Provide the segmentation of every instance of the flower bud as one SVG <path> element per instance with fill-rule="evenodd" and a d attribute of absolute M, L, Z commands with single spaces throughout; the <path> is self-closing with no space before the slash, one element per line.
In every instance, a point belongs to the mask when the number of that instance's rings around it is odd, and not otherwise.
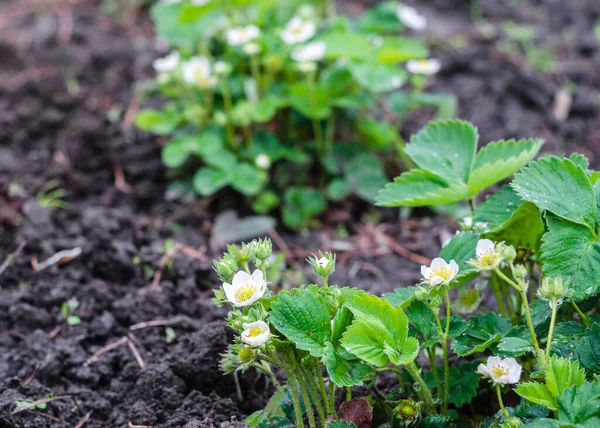
<path fill-rule="evenodd" d="M 561 300 L 569 294 L 569 286 L 570 280 L 563 281 L 562 277 L 560 276 L 554 278 L 544 277 L 542 284 L 538 291 L 538 295 L 543 299 L 548 300 Z"/>
<path fill-rule="evenodd" d="M 323 278 L 326 278 L 335 272 L 335 265 L 336 259 L 335 255 L 330 252 L 325 253 L 324 256 L 320 251 L 318 258 L 315 254 L 307 260 L 311 265 L 316 275 L 317 275 Z"/>
<path fill-rule="evenodd" d="M 230 75 L 232 71 L 232 66 L 228 63 L 223 61 L 219 61 L 214 64 L 213 68 L 214 72 L 217 76 L 226 76 Z"/>
<path fill-rule="evenodd" d="M 226 113 L 218 110 L 214 112 L 213 117 L 214 120 L 216 124 L 223 127 L 227 124 L 229 119 L 228 118 Z"/>
<path fill-rule="evenodd" d="M 268 238 L 263 239 L 259 239 L 256 243 L 255 250 L 256 258 L 260 260 L 268 260 L 272 253 L 272 241 Z"/>
<path fill-rule="evenodd" d="M 419 301 L 423 301 L 427 298 L 429 294 L 429 290 L 425 287 L 421 286 L 417 286 L 414 292 L 414 298 Z"/>
<path fill-rule="evenodd" d="M 254 258 L 255 254 L 255 249 L 256 241 L 253 241 L 249 243 L 242 243 L 242 247 L 240 248 L 234 245 L 227 245 L 228 252 L 234 259 L 238 265 L 243 266 L 250 262 Z"/>
<path fill-rule="evenodd" d="M 508 245 L 503 242 L 500 243 L 496 245 L 496 250 L 504 262 L 511 264 L 513 263 L 516 257 L 516 251 L 514 247 L 510 245 Z"/>
<path fill-rule="evenodd" d="M 393 415 L 393 426 L 404 427 L 410 426 L 416 421 L 420 418 L 421 409 L 419 403 L 411 399 L 407 399 L 400 401 L 394 410 Z"/>
<path fill-rule="evenodd" d="M 223 258 L 213 261 L 213 268 L 218 275 L 220 280 L 223 282 L 230 282 L 235 274 L 239 269 L 238 264 L 235 259 L 231 254 L 225 254 Z"/>
<path fill-rule="evenodd" d="M 524 265 L 516 265 L 512 267 L 512 272 L 514 277 L 516 281 L 520 284 L 525 281 L 528 272 Z"/>

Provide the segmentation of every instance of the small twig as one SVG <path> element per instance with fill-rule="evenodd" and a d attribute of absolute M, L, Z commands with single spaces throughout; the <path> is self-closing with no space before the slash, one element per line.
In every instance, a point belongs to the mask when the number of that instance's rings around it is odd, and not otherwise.
<path fill-rule="evenodd" d="M 0 331 L 0 336 L 8 335 L 13 336 L 19 338 L 24 341 L 27 342 L 27 336 L 26 336 L 18 331 L 14 330 L 8 330 L 4 331 Z"/>
<path fill-rule="evenodd" d="M 82 247 L 77 247 L 72 249 L 60 251 L 55 254 L 48 259 L 41 263 L 36 263 L 35 265 L 32 263 L 34 270 L 38 272 L 43 270 L 54 265 L 58 265 L 66 263 L 74 259 L 79 256 L 82 252 Z"/>
<path fill-rule="evenodd" d="M 128 421 L 128 424 L 129 428 L 153 428 L 153 426 L 145 426 L 137 425 L 133 425 L 131 421 Z"/>
<path fill-rule="evenodd" d="M 377 238 L 383 241 L 396 253 L 402 257 L 404 257 L 416 263 L 423 265 L 428 265 L 431 263 L 431 259 L 412 252 L 396 243 L 392 238 L 380 230 L 376 229 L 375 228 L 374 232 Z"/>
<path fill-rule="evenodd" d="M 81 428 L 84 426 L 91 416 L 92 412 L 90 411 L 82 418 L 74 428 Z"/>
<path fill-rule="evenodd" d="M 0 267 L 0 277 L 4 272 L 13 262 L 18 256 L 21 252 L 27 243 L 26 241 L 22 241 L 15 250 L 15 251 L 7 256 L 5 260 Z"/>
<path fill-rule="evenodd" d="M 34 408 L 40 404 L 44 404 L 63 399 L 69 398 L 73 395 L 64 395 L 62 396 L 58 396 L 50 398 L 46 398 L 38 400 L 35 401 L 17 409 L 10 413 L 12 414 L 10 415 L 14 415 L 21 412 Z"/>
<path fill-rule="evenodd" d="M 128 339 L 127 343 L 141 369 L 144 370 L 145 368 L 145 364 L 135 345 L 131 339 Z"/>
<path fill-rule="evenodd" d="M 63 325 L 58 325 L 48 334 L 48 338 L 52 340 L 53 339 L 59 334 L 63 327 Z"/>
<path fill-rule="evenodd" d="M 150 327 L 165 326 L 170 326 L 186 322 L 188 322 L 193 325 L 196 324 L 195 320 L 183 315 L 179 315 L 174 317 L 170 319 L 162 320 L 155 320 L 138 323 L 130 326 L 128 329 L 132 331 Z"/>
<path fill-rule="evenodd" d="M 208 260 L 204 254 L 206 253 L 206 247 L 202 247 L 198 250 L 196 250 L 188 246 L 181 244 L 180 247 L 180 251 L 185 254 L 189 256 L 198 260 L 203 263 L 208 262 Z"/>
<path fill-rule="evenodd" d="M 135 119 L 140 107 L 139 100 L 138 98 L 134 96 L 131 101 L 127 110 L 124 116 L 123 123 L 124 126 L 129 128 L 133 126 Z"/>
<path fill-rule="evenodd" d="M 92 363 L 97 360 L 100 356 L 109 351 L 127 342 L 130 339 L 127 337 L 122 337 L 122 338 L 101 348 L 90 357 L 86 360 L 85 364 L 88 365 Z"/>
<path fill-rule="evenodd" d="M 32 373 L 22 385 L 26 389 L 29 385 L 34 379 L 40 367 L 42 366 L 43 362 L 39 362 L 35 367 Z"/>
<path fill-rule="evenodd" d="M 124 172 L 121 166 L 117 163 L 113 163 L 113 170 L 115 179 L 114 180 L 114 184 L 117 189 L 125 193 L 131 193 L 131 186 L 126 182 Z"/>
<path fill-rule="evenodd" d="M 47 414 L 48 413 L 39 412 L 39 416 L 40 415 L 43 417 L 45 417 L 52 420 L 56 422 L 62 423 L 61 419 L 57 418 L 57 417 Z"/>
<path fill-rule="evenodd" d="M 155 272 L 152 283 L 152 287 L 157 287 L 159 284 L 162 277 L 163 272 L 166 266 L 179 250 L 180 249 L 180 245 L 176 243 L 170 248 L 165 252 L 159 263 L 159 269 Z"/>

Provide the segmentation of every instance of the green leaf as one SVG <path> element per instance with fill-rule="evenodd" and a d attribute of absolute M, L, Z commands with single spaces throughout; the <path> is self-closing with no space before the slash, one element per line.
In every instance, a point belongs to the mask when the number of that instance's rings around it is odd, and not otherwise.
<path fill-rule="evenodd" d="M 533 203 L 523 201 L 510 186 L 506 187 L 491 195 L 480 205 L 475 209 L 474 222 L 482 222 L 488 224 L 489 232 L 484 236 L 497 242 L 503 241 L 514 246 L 521 246 L 535 250 L 539 248 L 540 242 L 544 229 L 537 207 Z"/>
<path fill-rule="evenodd" d="M 439 338 L 434 315 L 424 302 L 420 301 L 413 301 L 405 310 L 411 326 L 411 333 L 418 337 L 422 347 L 426 348 L 437 344 Z"/>
<path fill-rule="evenodd" d="M 426 46 L 418 40 L 409 38 L 397 37 L 384 37 L 382 43 L 377 50 L 377 55 L 379 63 L 394 65 L 400 62 L 404 62 L 413 59 L 423 59 L 428 56 L 429 52 Z"/>
<path fill-rule="evenodd" d="M 524 199 L 533 203 L 542 210 L 546 210 L 562 218 L 585 226 L 589 229 L 593 229 L 596 222 L 596 197 L 592 186 L 583 169 L 568 159 L 552 156 L 534 161 L 516 175 L 512 185 L 513 189 Z"/>
<path fill-rule="evenodd" d="M 409 206 L 422 206 L 442 204 L 446 204 L 463 200 L 468 199 L 469 195 L 467 186 L 463 183 L 458 183 L 450 184 L 442 178 L 430 172 L 423 170 L 413 169 L 395 178 L 393 182 L 386 184 L 379 194 L 376 198 L 376 205 L 388 207 Z"/>
<path fill-rule="evenodd" d="M 566 389 L 575 385 L 580 387 L 585 381 L 585 371 L 579 368 L 579 362 L 553 355 L 544 370 L 546 384 L 552 395 L 556 397 Z"/>
<path fill-rule="evenodd" d="M 354 321 L 347 329 L 342 338 L 341 344 L 347 351 L 368 363 L 379 367 L 383 367 L 389 364 L 390 360 L 385 351 L 386 345 L 394 342 L 393 335 L 380 320 L 373 316 L 362 316 Z"/>
<path fill-rule="evenodd" d="M 257 194 L 262 188 L 266 182 L 267 178 L 266 172 L 251 165 L 246 163 L 240 163 L 232 172 L 232 180 L 231 184 L 234 189 L 245 195 L 249 196 Z"/>
<path fill-rule="evenodd" d="M 371 61 L 363 62 L 354 62 L 349 63 L 348 68 L 357 82 L 365 89 L 375 93 L 392 91 L 401 87 L 406 80 L 408 75 L 406 71 L 394 65 L 379 64 Z"/>
<path fill-rule="evenodd" d="M 197 170 L 193 179 L 193 187 L 197 193 L 203 196 L 208 196 L 213 194 L 224 187 L 230 184 L 230 180 L 226 173 L 222 170 L 209 167 L 205 167 Z"/>
<path fill-rule="evenodd" d="M 75 315 L 69 315 L 66 320 L 67 324 L 70 326 L 76 326 L 80 324 L 81 324 L 81 318 Z"/>
<path fill-rule="evenodd" d="M 510 324 L 507 320 L 492 312 L 488 312 L 484 314 L 477 314 L 469 319 L 467 330 L 460 336 L 454 339 L 452 344 L 452 348 L 456 354 L 462 357 L 471 355 L 485 350 L 491 347 L 500 341 L 502 337 L 510 328 Z"/>
<path fill-rule="evenodd" d="M 326 428 L 356 428 L 356 424 L 348 422 L 341 420 L 333 420 L 335 421 L 328 422 L 326 426 L 328 427 Z"/>
<path fill-rule="evenodd" d="M 536 382 L 525 382 L 527 383 L 522 383 L 516 386 L 515 391 L 518 395 L 533 403 L 541 405 L 552 410 L 556 410 L 557 406 L 557 401 L 555 397 L 551 392 L 546 385 Z"/>
<path fill-rule="evenodd" d="M 307 226 L 312 218 L 324 211 L 326 207 L 326 200 L 318 190 L 310 188 L 293 187 L 286 190 L 284 197 L 284 203 L 282 215 L 285 225 L 292 228 L 299 228 Z"/>
<path fill-rule="evenodd" d="M 168 135 L 174 132 L 179 123 L 179 118 L 174 111 L 166 109 L 162 111 L 147 109 L 146 110 L 142 110 L 136 115 L 135 123 L 138 128 L 143 131 L 152 132 L 159 135 Z"/>
<path fill-rule="evenodd" d="M 189 156 L 188 152 L 184 150 L 179 140 L 175 139 L 167 144 L 168 145 L 163 146 L 161 154 L 162 154 L 162 160 L 165 165 L 170 168 L 177 168 L 184 164 Z"/>
<path fill-rule="evenodd" d="M 308 84 L 302 82 L 291 86 L 288 90 L 288 96 L 290 104 L 293 108 L 308 118 L 320 120 L 328 118 L 332 113 L 327 92 L 318 86 L 311 89 Z"/>
<path fill-rule="evenodd" d="M 327 189 L 327 194 L 329 199 L 333 201 L 339 201 L 343 200 L 348 197 L 348 196 L 352 191 L 352 189 L 347 181 L 341 178 L 337 178 L 329 182 Z"/>
<path fill-rule="evenodd" d="M 388 149 L 395 143 L 400 140 L 396 127 L 390 123 L 386 122 L 371 120 L 365 120 L 360 122 L 359 122 L 357 131 L 362 142 L 363 141 L 368 148 L 373 150 L 382 149 Z"/>
<path fill-rule="evenodd" d="M 596 379 L 592 382 L 587 382 L 580 386 L 574 386 L 564 391 L 558 398 L 558 417 L 560 422 L 567 422 L 571 424 L 586 424 L 580 426 L 591 427 L 589 428 L 600 426 L 600 379 Z"/>
<path fill-rule="evenodd" d="M 269 95 L 262 99 L 257 102 L 254 106 L 253 114 L 253 118 L 254 122 L 263 123 L 269 122 L 274 117 L 278 110 L 283 104 L 283 100 L 278 97 L 273 95 Z"/>
<path fill-rule="evenodd" d="M 272 310 L 269 319 L 272 325 L 288 339 L 296 345 L 298 349 L 309 351 L 314 357 L 321 357 L 324 351 L 325 343 L 330 340 L 331 332 L 329 313 L 325 302 L 306 289 L 297 289 L 293 294 L 282 291 L 272 303 Z"/>
<path fill-rule="evenodd" d="M 531 342 L 527 340 L 517 337 L 503 337 L 498 345 L 498 349 L 501 353 L 509 356 L 514 357 L 520 356 L 533 351 L 533 347 Z"/>
<path fill-rule="evenodd" d="M 235 154 L 228 150 L 223 148 L 221 148 L 214 151 L 209 152 L 204 154 L 203 158 L 205 162 L 209 165 L 217 168 L 223 170 L 229 177 L 238 166 L 238 162 Z"/>
<path fill-rule="evenodd" d="M 407 364 L 415 359 L 419 350 L 419 345 L 417 340 L 413 338 L 407 338 L 408 332 L 408 320 L 401 307 L 394 307 L 386 300 L 371 295 L 361 294 L 346 304 L 355 316 L 354 320 L 343 335 L 341 343 L 346 350 L 369 363 L 381 367 L 391 362 L 397 365 Z"/>
<path fill-rule="evenodd" d="M 582 226 L 559 220 L 550 220 L 548 226 L 548 232 L 544 234 L 542 240 L 540 261 L 544 275 L 552 277 L 572 278 L 573 297 L 577 300 L 582 300 L 595 294 L 600 290 L 600 242 L 593 232 Z M 570 197 L 566 194 L 565 199 Z"/>
<path fill-rule="evenodd" d="M 462 363 L 459 367 L 451 366 L 449 372 L 449 386 L 451 393 L 449 402 L 459 407 L 471 402 L 472 399 L 477 396 L 477 391 L 480 379 L 480 377 L 476 372 L 476 366 L 472 363 Z M 435 387 L 435 380 L 433 372 L 427 372 L 425 375 L 427 385 L 431 388 Z M 444 375 L 443 368 L 437 367 L 438 377 L 441 380 L 442 389 L 444 385 Z"/>
<path fill-rule="evenodd" d="M 362 385 L 364 381 L 373 376 L 375 372 L 372 367 L 357 359 L 351 360 L 347 360 L 337 352 L 331 343 L 327 343 L 325 350 L 325 366 L 330 377 L 336 385 L 340 387 L 347 386 Z"/>
<path fill-rule="evenodd" d="M 512 175 L 524 166 L 536 156 L 544 142 L 542 139 L 532 139 L 530 140 L 521 140 L 517 141 L 513 140 L 494 142 L 490 143 L 480 150 L 475 159 L 468 183 L 471 193 L 476 194 L 480 191 Z"/>
<path fill-rule="evenodd" d="M 360 34 L 353 32 L 336 31 L 326 34 L 319 39 L 325 42 L 327 46 L 326 57 L 330 59 L 336 59 L 340 57 L 343 57 L 347 59 L 354 59 L 358 58 L 362 59 L 366 59 L 370 57 L 373 50 L 372 45 L 366 37 Z"/>
<path fill-rule="evenodd" d="M 388 179 L 385 175 L 381 160 L 372 154 L 367 153 L 362 155 L 358 155 L 345 166 L 345 175 L 346 181 L 355 193 L 364 200 L 370 202 L 374 201 L 378 191 L 387 183 Z"/>
<path fill-rule="evenodd" d="M 366 11 L 359 19 L 357 23 L 360 30 L 366 33 L 400 33 L 405 27 L 396 15 L 396 4 L 389 2 L 384 2 L 384 3 L 376 5 Z"/>
<path fill-rule="evenodd" d="M 577 354 L 580 362 L 587 370 L 595 374 L 600 374 L 600 324 L 595 323 L 591 328 L 587 330 L 586 335 L 582 338 L 577 347 Z"/>
<path fill-rule="evenodd" d="M 399 306 L 405 309 L 414 299 L 414 293 L 416 288 L 414 285 L 409 287 L 399 288 L 391 292 L 383 294 L 383 298 L 387 300 L 394 306 Z"/>
<path fill-rule="evenodd" d="M 411 137 L 411 142 L 406 147 L 405 151 L 410 157 L 421 169 L 429 171 L 444 179 L 449 183 L 467 183 L 471 170 L 477 147 L 478 136 L 477 129 L 470 123 L 458 120 L 432 122 L 416 134 Z"/>

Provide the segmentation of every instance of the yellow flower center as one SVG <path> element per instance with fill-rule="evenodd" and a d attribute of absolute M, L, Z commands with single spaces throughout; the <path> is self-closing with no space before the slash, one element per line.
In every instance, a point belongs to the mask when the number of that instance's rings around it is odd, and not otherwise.
<path fill-rule="evenodd" d="M 417 63 L 420 67 L 428 67 L 430 63 L 429 60 L 423 59 L 425 60 L 418 60 Z"/>
<path fill-rule="evenodd" d="M 476 289 L 472 289 L 459 296 L 461 297 L 460 298 L 460 302 L 463 306 L 468 307 L 474 306 L 477 302 L 478 298 L 478 293 Z"/>
<path fill-rule="evenodd" d="M 446 281 L 448 281 L 452 279 L 453 273 L 452 269 L 448 266 L 442 266 L 440 267 L 432 270 L 431 273 L 431 277 L 438 276 L 442 278 Z"/>
<path fill-rule="evenodd" d="M 259 336 L 262 332 L 262 330 L 257 326 L 252 326 L 248 331 L 247 336 L 250 337 L 255 337 Z"/>
<path fill-rule="evenodd" d="M 490 252 L 486 252 L 479 257 L 478 260 L 480 266 L 486 268 L 490 268 L 494 267 L 498 264 L 499 260 L 499 256 L 496 251 L 488 251 Z"/>
<path fill-rule="evenodd" d="M 497 378 L 504 376 L 509 374 L 509 370 L 505 367 L 497 365 L 495 366 L 493 366 L 491 370 L 494 377 Z"/>
<path fill-rule="evenodd" d="M 303 30 L 303 27 L 300 25 L 299 25 L 291 28 L 290 31 L 293 35 L 301 35 Z"/>
<path fill-rule="evenodd" d="M 244 302 L 248 300 L 255 294 L 256 288 L 254 284 L 252 283 L 247 283 L 236 290 L 235 295 L 236 300 L 239 302 Z"/>

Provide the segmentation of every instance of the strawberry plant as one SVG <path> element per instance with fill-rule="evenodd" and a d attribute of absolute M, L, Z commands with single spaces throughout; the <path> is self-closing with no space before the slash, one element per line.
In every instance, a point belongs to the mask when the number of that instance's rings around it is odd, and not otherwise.
<path fill-rule="evenodd" d="M 323 0 L 310 3 L 235 0 L 223 1 L 190 1 L 159 1 L 151 10 L 159 34 L 172 45 L 172 53 L 153 62 L 158 77 L 146 85 L 148 94 L 159 94 L 166 101 L 161 110 L 146 109 L 138 114 L 136 122 L 139 128 L 166 137 L 161 157 L 175 179 L 172 190 L 179 194 L 194 193 L 205 196 L 230 189 L 245 196 L 255 212 L 264 213 L 279 209 L 285 224 L 293 228 L 304 228 L 327 207 L 328 201 L 340 201 L 352 194 L 371 202 L 380 187 L 387 181 L 385 160 L 394 166 L 402 155 L 403 141 L 398 131 L 407 113 L 422 106 L 435 106 L 440 117 L 453 116 L 455 108 L 454 98 L 424 92 L 428 77 L 440 70 L 440 62 L 428 58 L 428 49 L 416 39 L 397 36 L 408 28 L 418 32 L 426 26 L 426 20 L 415 9 L 387 1 L 375 6 L 353 21 L 336 14 L 332 2 Z"/>
<path fill-rule="evenodd" d="M 590 169 L 586 157 L 576 154 L 567 157 L 547 156 L 533 161 L 542 144 L 541 140 L 499 141 L 477 150 L 477 129 L 463 121 L 434 122 L 413 137 L 405 150 L 416 166 L 382 189 L 377 203 L 392 206 L 421 206 L 454 202 L 469 202 L 473 217 L 462 222 L 462 229 L 441 249 L 439 256 L 421 268 L 422 281 L 378 297 L 356 288 L 331 284 L 330 276 L 335 272 L 335 256 L 329 253 L 308 259 L 321 282 L 278 293 L 267 277 L 271 247 L 270 241 L 255 241 L 240 248 L 233 245 L 214 265 L 224 285 L 216 293 L 215 302 L 232 304 L 227 323 L 239 334 L 223 358 L 222 368 L 228 373 L 255 368 L 270 378 L 277 391 L 266 408 L 247 419 L 250 426 L 370 426 L 376 423 L 384 426 L 591 427 L 600 424 L 600 324 L 599 311 L 600 275 L 599 173 Z M 382 393 L 374 382 L 383 371 L 397 375 L 397 387 Z M 510 184 L 493 192 L 490 187 L 514 175 Z M 358 393 L 367 399 L 351 398 Z"/>

